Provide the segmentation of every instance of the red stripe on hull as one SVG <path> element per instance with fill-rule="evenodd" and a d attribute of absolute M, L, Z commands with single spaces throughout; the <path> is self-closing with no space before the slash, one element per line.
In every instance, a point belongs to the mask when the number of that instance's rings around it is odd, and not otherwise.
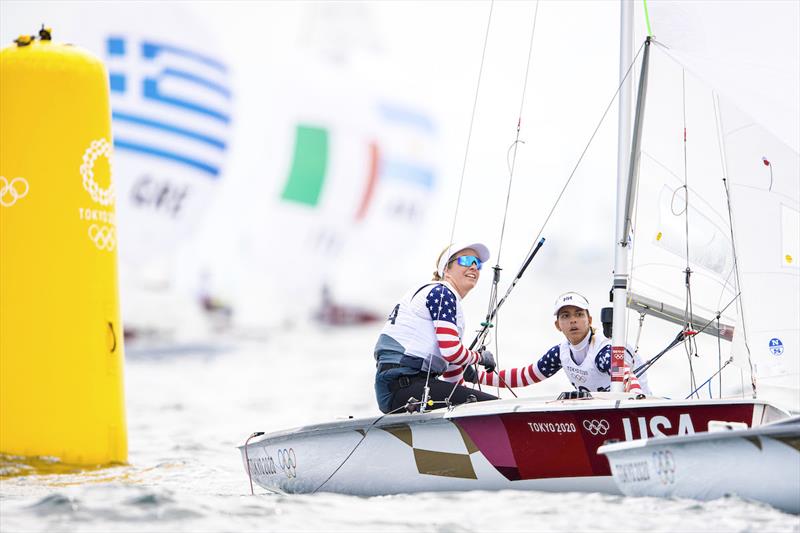
<path fill-rule="evenodd" d="M 722 420 L 752 424 L 753 404 L 729 405 L 706 405 L 662 406 L 634 408 L 518 413 L 459 419 L 456 420 L 496 469 L 508 479 L 536 479 L 570 477 L 611 476 L 608 460 L 596 453 L 597 448 L 609 440 L 630 440 L 662 434 L 673 435 L 706 431 L 710 420 Z M 484 435 L 488 427 L 499 429 L 500 423 L 478 420 L 494 418 L 501 423 L 507 438 L 498 439 L 496 435 Z M 502 457 L 502 461 L 494 462 L 496 457 Z M 507 459 L 513 455 L 513 462 Z"/>

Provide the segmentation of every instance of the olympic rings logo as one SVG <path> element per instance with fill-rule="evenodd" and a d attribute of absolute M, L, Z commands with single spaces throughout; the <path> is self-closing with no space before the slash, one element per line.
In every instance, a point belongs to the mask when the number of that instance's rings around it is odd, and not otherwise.
<path fill-rule="evenodd" d="M 20 199 L 26 196 L 29 191 L 29 185 L 26 179 L 19 177 L 13 178 L 10 182 L 4 177 L 0 175 L 0 205 L 7 207 L 11 207 Z"/>
<path fill-rule="evenodd" d="M 88 230 L 89 237 L 94 242 L 98 249 L 103 250 L 113 251 L 116 245 L 115 232 L 113 226 L 99 226 L 96 224 L 92 224 Z"/>
<path fill-rule="evenodd" d="M 278 457 L 278 465 L 288 478 L 296 478 L 297 474 L 296 470 L 297 464 L 295 452 L 292 448 L 287 449 L 279 449 L 277 453 Z"/>
<path fill-rule="evenodd" d="M 104 206 L 110 205 L 114 200 L 115 195 L 111 172 L 111 161 L 110 156 L 112 152 L 112 145 L 103 138 L 93 141 L 83 154 L 83 163 L 80 168 L 80 172 L 83 179 L 83 185 L 94 201 Z M 110 183 L 107 189 L 101 188 L 94 178 L 94 166 L 97 158 L 101 156 L 107 157 L 108 161 L 110 175 L 109 176 Z"/>
<path fill-rule="evenodd" d="M 604 419 L 597 420 L 591 419 L 593 420 L 583 420 L 583 427 L 593 435 L 604 435 L 609 431 L 610 426 L 609 422 Z"/>
<path fill-rule="evenodd" d="M 672 452 L 669 450 L 661 450 L 652 452 L 652 457 L 656 472 L 658 475 L 662 484 L 667 485 L 675 482 L 676 466 Z"/>

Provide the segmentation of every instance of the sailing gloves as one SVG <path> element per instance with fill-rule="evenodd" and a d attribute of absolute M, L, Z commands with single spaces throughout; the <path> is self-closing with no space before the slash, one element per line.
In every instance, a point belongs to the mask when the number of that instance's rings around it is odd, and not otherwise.
<path fill-rule="evenodd" d="M 481 358 L 479 362 L 480 365 L 484 366 L 487 372 L 490 373 L 494 372 L 496 365 L 496 363 L 492 352 L 484 348 L 480 353 Z"/>

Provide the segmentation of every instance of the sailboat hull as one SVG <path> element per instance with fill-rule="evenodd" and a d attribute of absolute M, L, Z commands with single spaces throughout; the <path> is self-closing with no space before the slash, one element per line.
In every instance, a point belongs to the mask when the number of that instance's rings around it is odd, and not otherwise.
<path fill-rule="evenodd" d="M 245 470 L 259 486 L 274 492 L 291 493 L 335 492 L 363 496 L 431 491 L 490 490 L 516 489 L 520 490 L 579 491 L 620 493 L 613 481 L 607 460 L 596 453 L 598 447 L 610 440 L 633 440 L 644 436 L 690 434 L 706 430 L 710 420 L 740 421 L 750 426 L 785 417 L 786 413 L 766 403 L 754 400 L 675 401 L 650 399 L 640 400 L 627 399 L 625 395 L 607 393 L 591 399 L 571 400 L 514 399 L 471 404 L 424 414 L 393 415 L 310 426 L 268 435 L 240 449 Z"/>
<path fill-rule="evenodd" d="M 614 480 L 624 494 L 634 496 L 680 497 L 702 500 L 710 500 L 733 494 L 749 499 L 765 502 L 775 507 L 791 513 L 800 513 L 800 417 L 794 417 L 791 421 L 756 428 L 663 438 L 604 446 L 599 452 L 608 456 Z"/>

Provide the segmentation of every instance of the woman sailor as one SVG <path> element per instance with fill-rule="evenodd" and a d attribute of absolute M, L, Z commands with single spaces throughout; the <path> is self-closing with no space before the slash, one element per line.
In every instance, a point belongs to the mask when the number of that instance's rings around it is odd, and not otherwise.
<path fill-rule="evenodd" d="M 573 386 L 580 391 L 610 391 L 611 340 L 597 333 L 593 327 L 587 299 L 576 292 L 567 292 L 558 297 L 554 305 L 555 328 L 564 334 L 565 340 L 549 349 L 537 362 L 524 367 L 508 369 L 495 373 L 477 372 L 478 383 L 494 386 L 522 387 L 539 382 L 554 375 L 563 368 Z M 630 370 L 641 365 L 639 357 L 626 348 L 625 361 L 624 391 L 651 394 L 645 377 L 638 379 Z M 476 378 L 474 369 L 469 369 L 465 374 L 465 380 L 474 382 Z"/>
<path fill-rule="evenodd" d="M 463 345 L 464 319 L 461 301 L 477 284 L 482 266 L 490 257 L 489 249 L 482 243 L 458 243 L 447 248 L 440 254 L 432 282 L 409 291 L 392 310 L 378 339 L 374 353 L 377 363 L 375 383 L 376 396 L 380 410 L 385 413 L 395 412 L 407 406 L 412 409 L 421 401 L 432 400 L 435 407 L 443 407 L 447 398 L 452 404 L 465 403 L 472 396 L 479 401 L 496 399 L 495 396 L 438 379 L 462 375 L 465 365 L 481 364 L 491 373 L 496 363 L 490 351 L 471 351 Z"/>

